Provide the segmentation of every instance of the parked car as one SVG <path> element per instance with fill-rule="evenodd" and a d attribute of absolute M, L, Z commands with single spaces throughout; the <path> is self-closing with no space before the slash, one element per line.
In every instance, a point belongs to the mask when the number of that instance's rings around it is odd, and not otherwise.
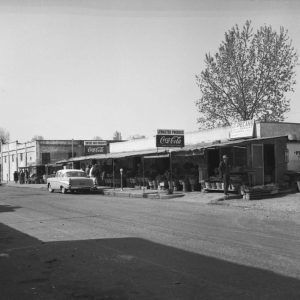
<path fill-rule="evenodd" d="M 56 176 L 51 178 L 47 178 L 47 187 L 49 192 L 53 192 L 55 190 L 59 190 L 64 194 L 69 191 L 69 192 L 80 191 L 88 191 L 95 190 L 95 186 L 93 180 L 93 179 L 87 177 L 87 176 L 84 171 L 80 170 L 72 169 L 65 169 L 57 171 Z"/>

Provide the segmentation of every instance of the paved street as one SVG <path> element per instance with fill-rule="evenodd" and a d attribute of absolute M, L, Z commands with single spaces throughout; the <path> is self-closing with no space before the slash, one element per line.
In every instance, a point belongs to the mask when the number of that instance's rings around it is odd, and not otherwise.
<path fill-rule="evenodd" d="M 249 209 L 244 205 L 212 205 L 183 200 L 184 198 L 164 200 L 153 199 L 108 197 L 96 194 L 72 194 L 49 193 L 43 190 L 1 186 L 0 191 L 0 286 L 2 293 L 2 299 L 300 299 L 300 219 L 298 213 L 280 214 L 265 210 Z"/>

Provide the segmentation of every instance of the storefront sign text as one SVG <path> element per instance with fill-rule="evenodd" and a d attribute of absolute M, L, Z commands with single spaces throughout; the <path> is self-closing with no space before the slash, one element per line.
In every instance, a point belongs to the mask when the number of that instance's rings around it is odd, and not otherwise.
<path fill-rule="evenodd" d="M 158 131 L 157 129 L 156 142 L 156 147 L 184 147 L 184 131 L 182 130 L 165 130 L 159 129 Z"/>
<path fill-rule="evenodd" d="M 235 123 L 231 125 L 230 135 L 230 139 L 244 138 L 248 138 L 253 137 L 254 133 L 254 120 L 245 120 L 247 121 L 242 121 Z"/>
<path fill-rule="evenodd" d="M 184 135 L 184 130 L 176 130 L 172 129 L 174 130 L 162 129 L 158 129 L 157 132 L 158 135 Z"/>
<path fill-rule="evenodd" d="M 85 155 L 101 154 L 105 154 L 108 153 L 108 145 L 106 141 L 84 141 L 84 145 Z"/>

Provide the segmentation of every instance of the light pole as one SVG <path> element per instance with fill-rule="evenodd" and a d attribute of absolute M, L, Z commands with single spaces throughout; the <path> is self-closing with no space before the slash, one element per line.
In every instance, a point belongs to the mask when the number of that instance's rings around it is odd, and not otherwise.
<path fill-rule="evenodd" d="M 73 160 L 74 152 L 74 140 L 72 137 L 72 152 L 71 156 L 72 154 L 72 158 Z M 72 169 L 74 169 L 74 163 L 72 160 Z"/>
<path fill-rule="evenodd" d="M 120 172 L 120 181 L 121 187 L 121 191 L 123 191 L 123 182 L 122 178 L 123 170 L 121 167 Z"/>
<path fill-rule="evenodd" d="M 173 194 L 173 176 L 172 172 L 173 174 L 172 167 L 172 153 L 170 150 L 169 154 L 170 170 L 170 176 L 169 180 L 170 178 L 169 190 L 169 194 Z"/>

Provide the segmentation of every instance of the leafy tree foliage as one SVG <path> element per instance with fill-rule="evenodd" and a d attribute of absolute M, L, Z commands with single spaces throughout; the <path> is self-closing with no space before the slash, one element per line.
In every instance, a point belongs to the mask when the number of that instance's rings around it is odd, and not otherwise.
<path fill-rule="evenodd" d="M 287 31 L 282 26 L 278 32 L 274 31 L 271 26 L 262 26 L 254 33 L 250 20 L 246 22 L 241 30 L 237 24 L 225 34 L 225 39 L 214 56 L 206 53 L 205 62 L 205 69 L 195 78 L 201 92 L 201 97 L 196 103 L 200 115 L 198 122 L 201 128 L 210 128 L 229 125 L 237 121 L 253 119 L 264 121 L 283 121 L 285 113 L 289 111 L 290 100 L 286 97 L 287 92 L 291 92 L 295 83 L 295 72 L 298 56 L 288 36 Z"/>
<path fill-rule="evenodd" d="M 5 129 L 0 127 L 0 143 L 5 144 L 3 143 L 8 143 L 10 139 L 10 135 L 8 131 Z"/>

